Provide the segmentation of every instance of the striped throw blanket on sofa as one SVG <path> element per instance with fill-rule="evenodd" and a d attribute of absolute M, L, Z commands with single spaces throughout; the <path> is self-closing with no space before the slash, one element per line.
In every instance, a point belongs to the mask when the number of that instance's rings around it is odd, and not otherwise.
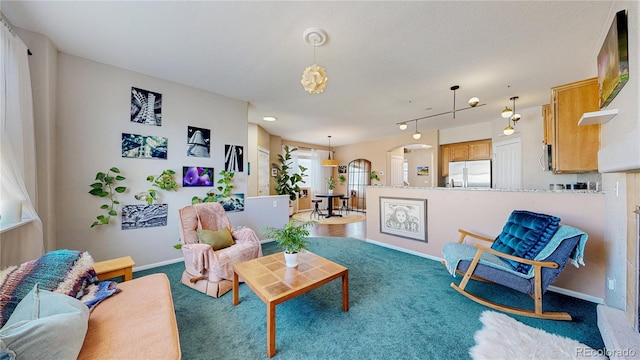
<path fill-rule="evenodd" d="M 36 283 L 39 284 L 39 288 L 71 296 L 83 302 L 91 309 L 96 306 L 99 302 L 109 296 L 118 292 L 117 283 L 110 281 L 99 281 L 93 267 L 94 261 L 89 253 L 71 250 L 57 250 L 48 253 L 39 258 L 0 271 L 0 327 L 4 325 L 20 301 L 26 296 Z"/>

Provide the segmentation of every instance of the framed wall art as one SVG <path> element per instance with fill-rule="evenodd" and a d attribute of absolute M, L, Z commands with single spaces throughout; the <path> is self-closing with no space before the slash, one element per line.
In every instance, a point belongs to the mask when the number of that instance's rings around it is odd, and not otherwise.
<path fill-rule="evenodd" d="M 244 160 L 243 153 L 243 146 L 235 145 L 225 145 L 225 170 L 233 172 L 243 172 L 243 164 Z"/>
<path fill-rule="evenodd" d="M 615 97 L 629 80 L 628 38 L 627 10 L 623 10 L 616 13 L 610 28 L 599 53 L 597 59 L 598 71 L 599 99 L 600 109 L 606 107 Z"/>
<path fill-rule="evenodd" d="M 153 204 L 151 205 L 145 204 L 143 205 L 124 205 L 122 209 L 122 224 L 121 226 L 122 230 L 136 229 L 143 228 L 163 226 L 167 226 L 168 204 Z"/>
<path fill-rule="evenodd" d="M 214 168 L 210 167 L 185 166 L 183 169 L 183 181 L 182 183 L 183 187 L 212 187 L 214 178 L 213 175 Z"/>
<path fill-rule="evenodd" d="M 187 156 L 192 157 L 210 157 L 210 130 L 208 129 L 193 127 L 188 125 L 187 132 Z"/>
<path fill-rule="evenodd" d="M 161 112 L 162 102 L 162 94 L 134 87 L 131 87 L 131 107 L 130 111 L 131 117 L 131 122 L 157 126 L 161 126 L 162 120 Z"/>
<path fill-rule="evenodd" d="M 122 157 L 129 158 L 158 159 L 167 160 L 168 140 L 166 137 L 152 136 L 138 135 L 136 134 L 122 133 L 122 140 L 121 144 L 122 152 Z"/>
<path fill-rule="evenodd" d="M 387 234 L 424 242 L 427 242 L 427 199 L 421 199 L 385 197 L 380 197 L 380 232 Z"/>

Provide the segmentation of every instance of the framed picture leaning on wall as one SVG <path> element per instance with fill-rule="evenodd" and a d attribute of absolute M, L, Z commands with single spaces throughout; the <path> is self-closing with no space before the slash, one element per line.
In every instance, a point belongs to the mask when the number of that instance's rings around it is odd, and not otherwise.
<path fill-rule="evenodd" d="M 406 238 L 419 241 L 427 242 L 427 200 L 423 199 L 380 197 L 380 232 L 387 234 Z"/>

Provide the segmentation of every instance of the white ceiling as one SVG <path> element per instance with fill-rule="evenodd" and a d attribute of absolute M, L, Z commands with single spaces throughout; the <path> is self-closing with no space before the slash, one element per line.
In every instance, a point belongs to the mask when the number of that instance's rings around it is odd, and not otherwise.
<path fill-rule="evenodd" d="M 13 25 L 47 35 L 60 51 L 89 59 L 199 88 L 249 102 L 249 122 L 259 124 L 269 132 L 290 140 L 326 145 L 328 135 L 332 135 L 331 144 L 337 146 L 403 134 L 395 124 L 401 121 L 453 110 L 452 84 L 461 86 L 456 93 L 456 108 L 463 107 L 470 96 L 478 96 L 486 106 L 457 113 L 455 121 L 450 114 L 418 121 L 419 130 L 441 129 L 500 119 L 499 113 L 514 95 L 520 96 L 516 108 L 523 109 L 548 103 L 550 87 L 598 75 L 595 58 L 615 11 L 611 1 L 435 1 L 413 2 L 379 1 L 371 2 L 167 1 L 2 1 L 0 8 Z M 303 69 L 313 63 L 313 47 L 303 40 L 303 31 L 310 27 L 322 27 L 330 37 L 325 45 L 316 49 L 316 62 L 325 67 L 330 79 L 323 94 L 307 94 L 299 84 Z M 268 123 L 261 120 L 266 115 L 278 117 L 276 122 Z"/>

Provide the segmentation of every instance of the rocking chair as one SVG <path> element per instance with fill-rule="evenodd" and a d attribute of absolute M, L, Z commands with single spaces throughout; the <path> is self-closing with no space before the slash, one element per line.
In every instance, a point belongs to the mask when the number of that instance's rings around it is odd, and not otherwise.
<path fill-rule="evenodd" d="M 456 243 L 448 243 L 443 247 L 444 263 L 453 277 L 456 273 L 464 275 L 459 285 L 451 283 L 451 287 L 470 299 L 483 305 L 497 310 L 517 315 L 554 320 L 571 320 L 571 316 L 566 312 L 543 312 L 542 297 L 547 288 L 555 281 L 569 259 L 577 267 L 584 264 L 583 259 L 584 246 L 587 240 L 587 234 L 578 229 L 566 225 L 562 225 L 557 217 L 520 210 L 514 210 L 510 216 L 501 233 L 495 240 L 460 229 L 460 237 Z M 481 298 L 465 290 L 470 279 L 499 284 L 530 295 L 534 300 L 534 310 L 521 309 L 500 304 Z M 491 243 L 490 247 L 477 243 L 470 245 L 462 243 L 468 237 Z"/>

